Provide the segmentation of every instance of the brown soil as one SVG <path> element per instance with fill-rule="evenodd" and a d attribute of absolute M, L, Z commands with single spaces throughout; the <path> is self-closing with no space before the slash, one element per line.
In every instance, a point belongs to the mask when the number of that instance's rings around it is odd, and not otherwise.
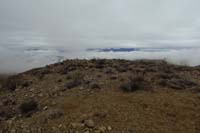
<path fill-rule="evenodd" d="M 6 78 L 0 84 L 0 133 L 3 132 L 32 132 L 34 133 L 41 132 L 92 133 L 144 133 L 148 132 L 157 133 L 167 132 L 171 133 L 175 132 L 182 133 L 196 133 L 200 132 L 200 67 L 190 67 L 173 65 L 159 60 L 141 60 L 137 61 L 115 60 L 67 60 L 63 62 L 36 69 Z M 33 99 L 37 105 L 33 104 Z M 21 108 L 25 104 L 26 108 Z M 88 119 L 90 122 L 88 125 Z"/>

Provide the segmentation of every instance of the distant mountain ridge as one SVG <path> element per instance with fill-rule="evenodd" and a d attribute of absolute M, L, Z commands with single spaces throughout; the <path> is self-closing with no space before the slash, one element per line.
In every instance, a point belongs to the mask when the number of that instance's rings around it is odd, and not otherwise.
<path fill-rule="evenodd" d="M 95 51 L 96 52 L 136 52 L 140 51 L 145 52 L 165 52 L 173 50 L 180 50 L 187 49 L 191 49 L 191 47 L 183 48 L 173 47 L 175 48 L 90 48 L 85 51 L 91 52 Z"/>
<path fill-rule="evenodd" d="M 87 51 L 92 51 L 105 52 L 129 52 L 136 51 L 140 51 L 140 48 L 98 48 L 96 49 L 87 49 Z"/>

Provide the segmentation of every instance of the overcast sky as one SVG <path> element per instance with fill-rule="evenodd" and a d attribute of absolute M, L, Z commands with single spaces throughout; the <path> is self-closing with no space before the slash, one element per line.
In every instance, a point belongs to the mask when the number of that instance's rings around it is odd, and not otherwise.
<path fill-rule="evenodd" d="M 103 54 L 103 57 L 107 57 L 111 58 L 118 57 L 122 57 L 130 59 L 141 58 L 176 58 L 175 60 L 186 60 L 192 65 L 199 65 L 200 61 L 198 61 L 199 56 L 200 38 L 200 1 L 198 0 L 56 0 L 0 0 L 0 71 L 3 68 L 7 68 L 18 62 L 21 70 L 39 66 L 50 63 L 56 56 L 65 56 L 66 58 L 81 57 L 91 57 L 89 53 L 84 53 L 84 49 L 91 48 L 114 47 L 162 47 L 166 48 L 173 47 L 190 47 L 192 49 L 169 52 L 149 53 L 121 53 L 116 55 L 111 53 Z M 42 49 L 37 53 L 31 51 L 27 52 L 26 50 L 33 47 L 38 47 Z M 102 57 L 102 54 L 93 53 L 92 56 L 97 56 Z"/>

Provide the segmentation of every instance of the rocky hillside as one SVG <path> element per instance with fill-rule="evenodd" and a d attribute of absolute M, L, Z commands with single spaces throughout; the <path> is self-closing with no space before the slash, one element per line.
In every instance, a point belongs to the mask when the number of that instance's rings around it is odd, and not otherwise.
<path fill-rule="evenodd" d="M 160 60 L 140 60 L 136 61 L 118 60 L 67 60 L 63 62 L 46 66 L 46 67 L 35 69 L 13 76 L 0 78 L 0 133 L 8 132 L 15 133 L 64 133 L 140 133 L 151 132 L 155 133 L 166 132 L 195 133 L 200 132 L 200 67 L 190 67 L 173 65 Z"/>

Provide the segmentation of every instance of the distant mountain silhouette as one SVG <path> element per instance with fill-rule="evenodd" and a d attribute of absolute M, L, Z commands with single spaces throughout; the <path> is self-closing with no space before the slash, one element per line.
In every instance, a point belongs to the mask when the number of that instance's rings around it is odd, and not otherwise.
<path fill-rule="evenodd" d="M 93 52 L 91 51 L 100 52 L 135 52 L 139 51 L 146 52 L 165 52 L 173 50 L 180 50 L 187 49 L 191 49 L 194 47 L 178 47 L 162 48 L 152 48 L 146 47 L 144 48 L 90 48 L 86 50 L 89 52 Z"/>
<path fill-rule="evenodd" d="M 140 48 L 98 48 L 96 49 L 87 49 L 87 51 L 91 51 L 104 52 L 129 52 L 136 51 L 140 51 Z"/>

